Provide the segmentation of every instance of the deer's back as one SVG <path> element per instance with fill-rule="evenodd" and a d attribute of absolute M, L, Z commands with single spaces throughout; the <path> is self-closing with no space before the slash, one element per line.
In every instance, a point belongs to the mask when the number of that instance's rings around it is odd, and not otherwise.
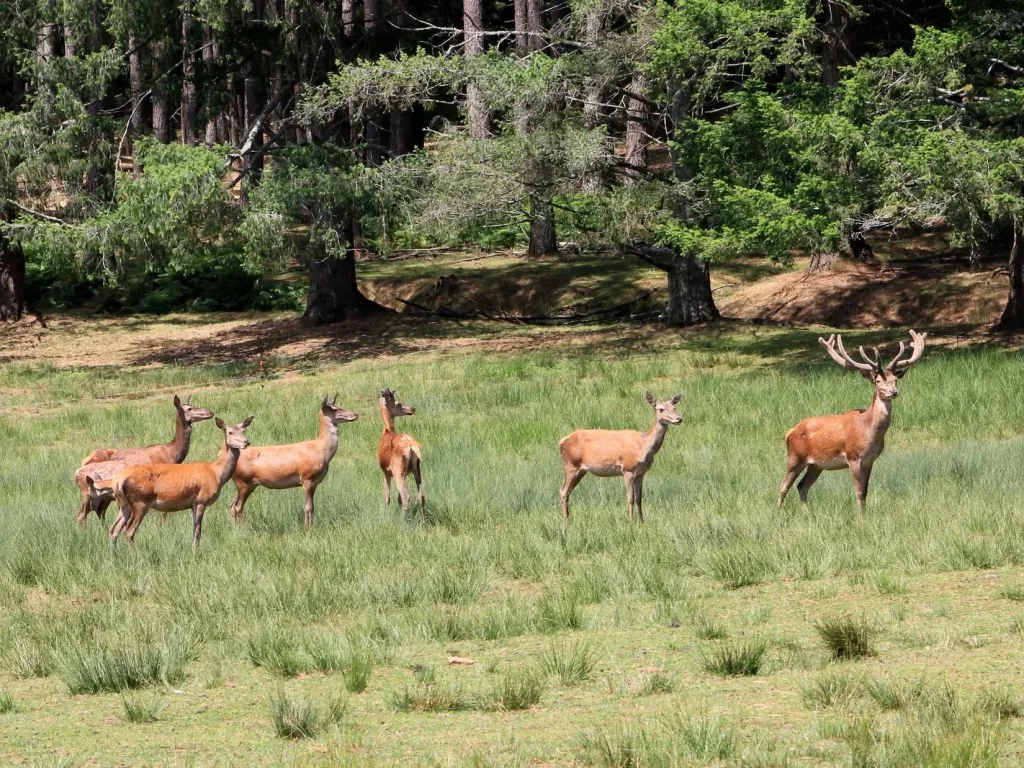
<path fill-rule="evenodd" d="M 392 461 L 396 458 L 408 459 L 414 453 L 418 453 L 421 445 L 410 435 L 405 433 L 387 432 L 381 435 L 378 448 L 378 462 L 382 470 L 390 467 Z"/>

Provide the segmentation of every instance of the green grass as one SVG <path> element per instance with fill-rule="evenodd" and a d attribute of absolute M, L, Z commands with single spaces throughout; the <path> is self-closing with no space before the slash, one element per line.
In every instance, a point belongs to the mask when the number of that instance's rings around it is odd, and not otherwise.
<path fill-rule="evenodd" d="M 163 698 L 136 694 L 124 693 L 122 699 L 126 722 L 139 724 L 156 722 L 167 705 L 167 699 Z"/>
<path fill-rule="evenodd" d="M 346 707 L 344 699 L 335 696 L 325 703 L 314 697 L 301 695 L 293 696 L 280 687 L 270 698 L 270 710 L 276 734 L 281 738 L 292 739 L 314 738 L 330 727 L 340 722 L 344 716 Z"/>
<path fill-rule="evenodd" d="M 540 669 L 549 676 L 556 677 L 563 686 L 572 686 L 581 684 L 590 678 L 597 664 L 597 658 L 592 646 L 587 640 L 560 647 L 552 646 L 550 650 L 539 658 Z"/>
<path fill-rule="evenodd" d="M 876 630 L 863 618 L 844 617 L 825 617 L 816 622 L 815 627 L 821 640 L 835 659 L 841 660 L 862 658 L 875 655 L 872 640 Z"/>
<path fill-rule="evenodd" d="M 12 695 L 7 691 L 0 690 L 0 715 L 15 712 L 18 710 L 17 705 Z"/>
<path fill-rule="evenodd" d="M 582 732 L 620 756 L 636 746 L 656 764 L 705 761 L 717 742 L 732 744 L 723 763 L 851 764 L 855 747 L 869 765 L 917 755 L 932 763 L 959 746 L 979 754 L 1024 755 L 1024 729 L 1011 698 L 988 692 L 1015 679 L 1020 645 L 1012 611 L 1024 554 L 1024 404 L 1019 350 L 930 345 L 923 362 L 903 380 L 884 454 L 875 464 L 868 506 L 857 512 L 848 472 L 825 473 L 803 507 L 793 493 L 781 511 L 774 507 L 785 459 L 783 435 L 803 417 L 867 406 L 870 387 L 823 359 L 814 331 L 723 325 L 682 333 L 654 328 L 573 329 L 573 343 L 546 350 L 546 336 L 521 329 L 468 328 L 465 334 L 503 334 L 511 352 L 440 350 L 402 325 L 380 342 L 388 357 L 346 351 L 347 326 L 322 332 L 347 357 L 260 384 L 216 383 L 252 365 L 62 371 L 18 364 L 0 366 L 0 656 L 0 687 L 18 702 L 19 712 L 4 718 L 2 760 L 112 764 L 277 765 L 463 763 L 475 754 L 496 764 L 567 764 L 584 754 Z M 362 418 L 339 429 L 339 450 L 316 496 L 316 525 L 302 529 L 302 490 L 254 492 L 242 527 L 229 521 L 230 485 L 206 514 L 202 547 L 192 554 L 190 514 L 150 515 L 138 531 L 136 552 L 110 556 L 105 530 L 94 517 L 78 529 L 72 472 L 91 447 L 165 442 L 171 435 L 170 393 L 97 401 L 93 396 L 176 385 L 229 421 L 256 414 L 249 436 L 256 446 L 313 437 L 317 402 L 328 389 Z M 566 530 L 558 512 L 558 439 L 576 427 L 647 428 L 646 388 L 665 396 L 681 390 L 684 424 L 671 428 L 644 485 L 645 524 L 627 522 L 622 479 L 586 477 L 573 494 L 572 522 Z M 407 519 L 383 505 L 375 393 L 386 385 L 418 410 L 399 425 L 422 442 L 429 515 Z M 267 695 L 284 679 L 291 702 L 317 701 L 321 713 L 339 692 L 353 691 L 342 728 L 326 727 L 300 745 L 278 737 Z M 172 702 L 161 718 L 143 727 L 125 722 L 121 695 L 134 686 Z M 834 653 L 855 658 L 860 619 L 824 644 L 816 626 L 839 614 L 867 618 L 869 656 L 855 666 L 828 664 Z M 555 650 L 572 686 L 556 670 L 535 703 L 518 678 Z M 927 707 L 913 690 L 924 672 L 956 682 L 956 706 L 934 693 Z M 849 707 L 824 683 L 827 673 L 864 672 L 864 683 Z M 193 432 L 191 458 L 212 459 L 219 448 L 217 429 L 203 422 Z M 662 723 L 666 712 L 700 712 L 706 706 L 717 728 Z M 897 335 L 850 333 L 847 345 L 896 339 Z M 473 657 L 475 665 L 448 668 L 449 656 Z M 572 662 L 572 648 L 589 647 L 586 665 Z"/>

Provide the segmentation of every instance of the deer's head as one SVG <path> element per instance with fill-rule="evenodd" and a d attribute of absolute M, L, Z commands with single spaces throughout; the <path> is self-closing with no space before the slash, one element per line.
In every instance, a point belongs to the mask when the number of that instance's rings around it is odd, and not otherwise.
<path fill-rule="evenodd" d="M 220 417 L 216 418 L 216 424 L 225 434 L 225 443 L 228 448 L 241 449 L 248 448 L 250 444 L 245 435 L 245 429 L 250 425 L 253 420 L 254 416 L 249 416 L 242 423 L 235 425 L 226 425 Z"/>
<path fill-rule="evenodd" d="M 676 425 L 682 422 L 682 416 L 676 412 L 675 407 L 681 399 L 681 394 L 677 394 L 667 401 L 660 402 L 655 399 L 650 392 L 645 392 L 646 401 L 654 408 L 657 421 L 661 424 L 668 425 Z"/>
<path fill-rule="evenodd" d="M 920 334 L 910 329 L 911 343 L 911 355 L 905 359 L 906 344 L 901 341 L 897 354 L 888 365 L 882 366 L 878 347 L 873 347 L 869 355 L 861 345 L 858 350 L 863 362 L 853 359 L 845 350 L 840 336 L 833 334 L 827 341 L 819 336 L 819 341 L 826 349 L 830 357 L 842 367 L 859 371 L 865 378 L 873 383 L 877 396 L 884 401 L 889 401 L 899 396 L 898 382 L 912 365 L 919 361 L 923 353 L 927 334 Z"/>
<path fill-rule="evenodd" d="M 337 394 L 330 400 L 326 395 L 323 399 L 320 406 L 322 415 L 328 419 L 335 425 L 346 422 L 351 422 L 359 419 L 358 414 L 336 405 Z"/>
<path fill-rule="evenodd" d="M 408 416 L 415 414 L 416 410 L 415 408 L 396 401 L 394 389 L 384 389 L 380 391 L 380 402 L 383 408 L 393 417 Z"/>
<path fill-rule="evenodd" d="M 214 414 L 212 411 L 194 406 L 190 404 L 190 397 L 183 402 L 175 395 L 173 402 L 176 409 L 182 422 L 187 425 L 212 418 Z"/>

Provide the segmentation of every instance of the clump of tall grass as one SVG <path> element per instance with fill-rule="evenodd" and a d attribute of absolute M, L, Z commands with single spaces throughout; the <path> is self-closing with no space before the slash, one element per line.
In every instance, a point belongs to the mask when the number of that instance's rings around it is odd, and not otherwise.
<path fill-rule="evenodd" d="M 998 597 L 1016 602 L 1024 602 L 1024 587 L 1016 586 L 1007 587 L 999 591 Z"/>
<path fill-rule="evenodd" d="M 158 684 L 174 684 L 184 679 L 187 662 L 194 658 L 194 650 L 175 643 L 168 646 L 139 646 L 124 644 L 107 647 L 100 645 L 88 648 L 72 647 L 61 654 L 59 675 L 72 695 L 87 693 L 116 692 Z"/>
<path fill-rule="evenodd" d="M 282 677 L 294 677 L 311 669 L 312 665 L 308 656 L 299 645 L 299 639 L 293 634 L 288 634 L 280 628 L 259 630 L 249 637 L 247 644 L 247 655 L 253 666 L 262 667 Z"/>
<path fill-rule="evenodd" d="M 635 682 L 633 686 L 636 694 L 642 696 L 653 695 L 663 693 L 671 693 L 674 689 L 674 684 L 672 679 L 667 673 L 662 670 L 656 670 L 641 675 Z"/>
<path fill-rule="evenodd" d="M 649 756 L 656 748 L 652 743 L 652 735 L 648 730 L 638 727 L 628 728 L 609 730 L 595 728 L 584 732 L 580 739 L 580 756 L 584 764 L 596 766 L 600 768 L 644 768 L 651 762 Z"/>
<path fill-rule="evenodd" d="M 563 594 L 549 594 L 544 595 L 537 603 L 537 625 L 540 630 L 546 633 L 555 633 L 568 630 L 583 630 L 586 626 L 586 619 L 582 608 L 579 603 L 570 597 Z"/>
<path fill-rule="evenodd" d="M 351 693 L 361 693 L 365 691 L 374 667 L 374 655 L 366 648 L 352 648 L 348 654 L 343 671 L 343 677 L 346 689 Z"/>
<path fill-rule="evenodd" d="M 705 714 L 686 717 L 678 715 L 666 721 L 666 727 L 675 740 L 679 742 L 692 757 L 701 762 L 729 759 L 736 751 L 737 741 L 734 724 L 719 716 Z"/>
<path fill-rule="evenodd" d="M 817 676 L 802 688 L 801 695 L 805 706 L 809 709 L 824 709 L 847 706 L 857 699 L 862 689 L 862 683 L 860 679 L 842 671 L 826 670 Z"/>
<path fill-rule="evenodd" d="M 563 686 L 573 686 L 581 683 L 590 678 L 597 664 L 597 660 L 593 647 L 588 640 L 574 643 L 568 646 L 553 647 L 539 658 L 539 667 L 546 674 L 557 677 Z"/>
<path fill-rule="evenodd" d="M 622 727 L 612 730 L 595 728 L 581 734 L 580 749 L 582 761 L 586 764 L 610 768 L 642 768 L 691 764 L 689 758 L 700 763 L 728 760 L 736 751 L 737 742 L 734 726 L 723 718 L 707 715 L 688 717 L 678 715 L 645 727 Z"/>
<path fill-rule="evenodd" d="M 696 637 L 700 639 L 711 640 L 716 640 L 728 638 L 728 630 L 725 624 L 716 621 L 710 618 L 704 612 L 697 612 L 691 620 L 691 627 Z"/>
<path fill-rule="evenodd" d="M 771 566 L 766 556 L 748 547 L 736 547 L 714 551 L 709 558 L 708 569 L 712 575 L 730 589 L 735 589 L 764 583 L 771 573 Z"/>
<path fill-rule="evenodd" d="M 865 679 L 862 684 L 863 689 L 874 702 L 884 711 L 895 711 L 905 709 L 919 694 L 923 681 L 918 681 L 912 684 L 902 681 L 883 679 Z"/>
<path fill-rule="evenodd" d="M 1002 686 L 994 688 L 988 688 L 982 691 L 975 703 L 975 710 L 982 714 L 998 720 L 1004 720 L 1024 717 L 1024 705 L 1012 689 L 1008 687 Z"/>
<path fill-rule="evenodd" d="M 544 686 L 540 679 L 531 672 L 517 674 L 507 673 L 493 686 L 486 708 L 510 711 L 527 709 L 539 703 L 543 693 Z"/>
<path fill-rule="evenodd" d="M 885 595 L 905 595 L 908 591 L 906 580 L 898 576 L 895 576 L 885 571 L 881 571 L 874 576 L 874 586 L 879 593 Z"/>
<path fill-rule="evenodd" d="M 276 732 L 279 737 L 291 739 L 312 738 L 343 719 L 347 703 L 340 697 L 335 697 L 324 703 L 311 696 L 292 697 L 283 688 L 279 688 L 275 694 L 271 695 L 269 702 L 270 710 Z"/>
<path fill-rule="evenodd" d="M 18 710 L 17 705 L 12 695 L 8 691 L 0 690 L 0 714 L 5 714 L 15 712 Z"/>
<path fill-rule="evenodd" d="M 865 620 L 844 616 L 842 617 L 827 617 L 816 622 L 815 628 L 820 638 L 836 659 L 855 659 L 876 655 L 871 642 L 874 632 L 873 628 Z"/>
<path fill-rule="evenodd" d="M 483 592 L 487 585 L 486 576 L 482 569 L 470 568 L 441 568 L 433 573 L 430 582 L 430 592 L 436 602 L 447 604 L 465 603 L 472 602 Z"/>
<path fill-rule="evenodd" d="M 741 640 L 721 642 L 703 651 L 701 659 L 704 670 L 710 673 L 726 676 L 751 676 L 759 674 L 765 667 L 768 644 L 763 638 L 753 637 Z"/>
<path fill-rule="evenodd" d="M 391 706 L 398 712 L 443 712 L 473 709 L 473 703 L 463 692 L 460 686 L 434 680 L 413 686 L 406 685 L 400 690 L 392 691 L 389 697 Z"/>
<path fill-rule="evenodd" d="M 167 698 L 132 694 L 125 692 L 121 696 L 126 721 L 138 724 L 156 722 L 167 705 Z"/>
<path fill-rule="evenodd" d="M 45 678 L 52 674 L 56 666 L 56 662 L 53 649 L 38 643 L 19 638 L 13 644 L 8 654 L 10 671 L 13 676 L 19 678 Z"/>

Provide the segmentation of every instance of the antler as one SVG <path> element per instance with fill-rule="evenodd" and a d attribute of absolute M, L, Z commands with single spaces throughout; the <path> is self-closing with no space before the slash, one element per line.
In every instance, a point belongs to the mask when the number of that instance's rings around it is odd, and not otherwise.
<path fill-rule="evenodd" d="M 826 342 L 825 338 L 819 337 L 819 343 L 825 347 L 829 355 L 836 363 L 845 368 L 872 372 L 876 370 L 876 364 L 871 362 L 861 349 L 861 353 L 864 357 L 866 363 L 860 363 L 852 359 L 843 346 L 841 337 L 833 333 Z"/>
<path fill-rule="evenodd" d="M 905 360 L 901 359 L 905 351 L 905 344 L 901 341 L 899 351 L 892 361 L 887 367 L 894 372 L 908 368 L 917 362 L 921 357 L 924 350 L 927 333 L 919 334 L 915 330 L 910 330 L 912 353 L 910 357 Z"/>

